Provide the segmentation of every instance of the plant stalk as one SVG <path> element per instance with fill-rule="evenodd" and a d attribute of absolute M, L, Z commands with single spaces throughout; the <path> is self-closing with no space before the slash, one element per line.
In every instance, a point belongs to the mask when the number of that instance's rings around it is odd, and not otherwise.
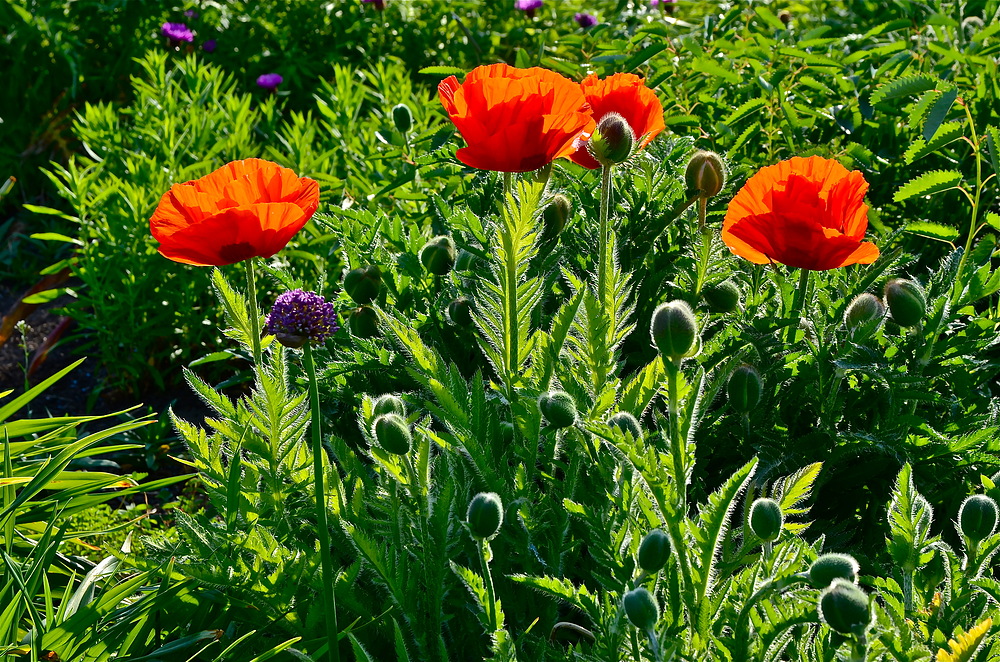
<path fill-rule="evenodd" d="M 260 366 L 262 359 L 260 321 L 260 315 L 256 298 L 257 294 L 253 258 L 244 261 L 246 271 L 247 285 L 247 296 L 249 308 L 248 314 L 250 323 L 251 344 L 254 363 L 255 366 Z"/>
<path fill-rule="evenodd" d="M 489 603 L 488 610 L 488 614 L 491 627 L 491 633 L 499 630 L 495 594 L 492 577 L 487 558 L 487 551 L 488 543 L 486 539 L 477 539 L 480 561 L 482 566 L 484 582 L 487 593 L 487 598 Z"/>
<path fill-rule="evenodd" d="M 810 271 L 801 267 L 800 271 L 798 285 L 794 293 L 792 307 L 790 313 L 793 323 L 789 328 L 786 338 L 786 343 L 791 344 L 795 341 L 799 325 L 799 321 L 806 297 Z"/>
<path fill-rule="evenodd" d="M 612 165 L 602 165 L 601 196 L 599 218 L 598 275 L 598 287 L 597 296 L 600 307 L 610 320 L 609 312 L 606 308 L 608 275 L 605 266 L 607 259 L 609 236 L 608 220 L 611 192 L 611 181 Z"/>

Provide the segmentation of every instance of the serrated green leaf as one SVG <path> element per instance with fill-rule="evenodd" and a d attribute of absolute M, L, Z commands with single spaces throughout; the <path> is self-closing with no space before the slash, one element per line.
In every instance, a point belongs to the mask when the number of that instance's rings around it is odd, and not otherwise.
<path fill-rule="evenodd" d="M 932 171 L 923 174 L 911 180 L 899 188 L 892 199 L 896 202 L 901 202 L 914 197 L 932 195 L 958 186 L 962 179 L 961 173 L 954 171 Z"/>
<path fill-rule="evenodd" d="M 910 223 L 905 227 L 905 231 L 912 233 L 946 242 L 951 242 L 958 238 L 960 233 L 957 229 L 937 223 L 922 221 Z"/>
<path fill-rule="evenodd" d="M 961 122 L 950 122 L 940 127 L 930 140 L 918 139 L 908 148 L 904 155 L 904 159 L 907 164 L 911 164 L 916 160 L 933 153 L 953 142 L 962 138 L 965 132 L 965 124 Z"/>
<path fill-rule="evenodd" d="M 421 74 L 450 76 L 451 75 L 461 76 L 465 74 L 466 70 L 462 68 L 450 66 L 431 66 L 422 68 L 417 72 Z"/>
<path fill-rule="evenodd" d="M 822 462 L 817 462 L 804 467 L 796 472 L 776 481 L 774 488 L 774 496 L 784 512 L 795 509 L 805 500 L 809 498 L 812 489 L 822 467 Z"/>
<path fill-rule="evenodd" d="M 998 147 L 1000 147 L 1000 133 L 995 126 L 987 126 L 984 132 L 984 136 L 992 167 L 997 177 L 1000 178 L 1000 154 L 998 154 Z"/>
<path fill-rule="evenodd" d="M 943 92 L 939 99 L 930 107 L 923 129 L 923 136 L 925 140 L 929 140 L 937 133 L 938 129 L 944 121 L 953 104 L 957 98 L 957 89 L 952 88 Z"/>
<path fill-rule="evenodd" d="M 733 111 L 723 122 L 730 126 L 743 119 L 755 113 L 764 108 L 766 104 L 764 100 L 758 97 L 751 99 Z"/>
<path fill-rule="evenodd" d="M 874 105 L 897 98 L 910 96 L 934 89 L 944 82 L 927 75 L 917 75 L 899 78 L 878 87 L 871 95 L 870 103 Z"/>
<path fill-rule="evenodd" d="M 989 226 L 997 230 L 1000 230 L 1000 215 L 993 212 L 986 212 L 986 221 Z"/>

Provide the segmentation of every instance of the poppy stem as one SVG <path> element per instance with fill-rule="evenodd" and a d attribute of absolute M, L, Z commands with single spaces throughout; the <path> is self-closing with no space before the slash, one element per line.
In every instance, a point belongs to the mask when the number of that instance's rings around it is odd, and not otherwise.
<path fill-rule="evenodd" d="M 248 314 L 250 325 L 250 338 L 254 363 L 255 366 L 259 366 L 262 362 L 261 338 L 260 323 L 260 315 L 257 303 L 257 296 L 256 283 L 253 262 L 253 257 L 244 261 L 246 271 L 247 285 L 247 294 L 249 309 Z"/>
<path fill-rule="evenodd" d="M 797 287 L 794 293 L 792 308 L 790 312 L 793 322 L 788 331 L 786 341 L 789 345 L 795 341 L 799 325 L 799 320 L 805 301 L 808 287 L 810 270 L 802 268 L 800 268 L 799 278 Z"/>
<path fill-rule="evenodd" d="M 609 240 L 608 235 L 608 220 L 611 191 L 611 179 L 612 165 L 602 165 L 601 195 L 599 219 L 599 230 L 598 279 L 598 288 L 597 296 L 600 308 L 609 314 L 606 306 L 607 280 L 606 264 Z"/>
<path fill-rule="evenodd" d="M 982 173 L 982 154 L 978 137 L 975 128 L 975 124 L 968 105 L 959 100 L 965 112 L 971 132 L 973 149 L 976 159 L 976 189 L 972 206 L 969 234 L 957 269 L 951 303 L 955 305 L 962 291 L 963 275 L 965 265 L 975 237 L 979 229 L 977 225 L 981 194 L 983 186 Z"/>

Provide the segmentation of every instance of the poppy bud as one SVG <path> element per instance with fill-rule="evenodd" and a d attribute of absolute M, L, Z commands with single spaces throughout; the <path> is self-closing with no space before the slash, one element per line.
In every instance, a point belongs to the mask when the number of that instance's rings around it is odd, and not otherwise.
<path fill-rule="evenodd" d="M 869 625 L 871 621 L 868 595 L 851 582 L 840 578 L 835 578 L 829 586 L 820 593 L 818 604 L 819 615 L 822 621 L 833 630 L 841 634 L 848 635 L 864 631 Z"/>
<path fill-rule="evenodd" d="M 879 299 L 870 293 L 863 293 L 856 296 L 846 308 L 844 322 L 846 327 L 852 332 L 864 331 L 869 328 L 873 329 L 882 320 L 885 314 L 885 307 Z"/>
<path fill-rule="evenodd" d="M 369 303 L 377 297 L 381 284 L 381 271 L 377 266 L 371 265 L 354 269 L 346 274 L 343 281 L 344 289 L 358 305 Z"/>
<path fill-rule="evenodd" d="M 959 526 L 963 534 L 973 542 L 978 543 L 993 534 L 996 528 L 998 519 L 998 507 L 996 502 L 987 495 L 974 495 L 967 498 L 962 504 L 959 511 Z"/>
<path fill-rule="evenodd" d="M 475 269 L 478 258 L 472 253 L 466 250 L 462 250 L 458 252 L 454 268 L 457 271 L 470 271 Z"/>
<path fill-rule="evenodd" d="M 392 108 L 392 115 L 393 121 L 396 128 L 401 134 L 405 134 L 411 130 L 413 123 L 413 118 L 412 113 L 408 106 L 401 103 Z"/>
<path fill-rule="evenodd" d="M 456 258 L 456 250 L 453 242 L 449 236 L 438 236 L 427 242 L 420 252 L 419 257 L 421 263 L 427 272 L 439 276 L 446 275 L 454 266 Z"/>
<path fill-rule="evenodd" d="M 638 420 L 631 414 L 627 412 L 619 412 L 608 419 L 607 424 L 610 426 L 616 426 L 624 433 L 631 434 L 634 440 L 638 440 L 643 438 L 643 434 L 641 426 Z"/>
<path fill-rule="evenodd" d="M 620 164 L 627 160 L 631 153 L 635 140 L 634 132 L 623 116 L 612 111 L 602 117 L 588 143 L 591 154 L 598 162 L 605 166 Z"/>
<path fill-rule="evenodd" d="M 821 556 L 811 565 L 808 572 L 809 580 L 815 588 L 826 588 L 836 579 L 842 579 L 857 584 L 860 566 L 856 560 L 850 555 L 838 553 L 829 553 Z"/>
<path fill-rule="evenodd" d="M 406 417 L 406 407 L 404 401 L 394 394 L 385 394 L 378 397 L 373 404 L 373 415 L 376 417 L 391 413 L 402 417 Z"/>
<path fill-rule="evenodd" d="M 644 631 L 651 630 L 659 619 L 659 607 L 653 595 L 645 588 L 639 587 L 625 593 L 623 600 L 623 607 L 630 622 L 637 628 Z"/>
<path fill-rule="evenodd" d="M 362 306 L 353 310 L 348 320 L 348 325 L 352 335 L 361 338 L 374 338 L 379 336 L 378 321 L 377 313 L 371 308 L 367 306 Z"/>
<path fill-rule="evenodd" d="M 471 314 L 471 303 L 469 299 L 465 297 L 459 297 L 451 302 L 447 308 L 447 316 L 450 322 L 458 326 L 465 327 L 471 326 L 473 322 Z"/>
<path fill-rule="evenodd" d="M 725 280 L 717 284 L 707 287 L 703 290 L 702 295 L 711 310 L 718 313 L 727 313 L 732 312 L 738 309 L 740 301 L 740 292 L 736 284 L 729 280 Z"/>
<path fill-rule="evenodd" d="M 760 402 L 762 391 L 762 380 L 757 370 L 749 365 L 741 365 L 732 372 L 727 384 L 727 394 L 730 404 L 737 412 L 745 414 L 753 410 Z"/>
<path fill-rule="evenodd" d="M 913 327 L 920 323 L 926 312 L 926 304 L 923 292 L 919 285 L 913 281 L 904 279 L 892 279 L 886 283 L 884 291 L 884 298 L 894 321 L 902 327 Z"/>
<path fill-rule="evenodd" d="M 503 523 L 503 507 L 501 499 L 497 493 L 480 493 L 474 496 L 469 505 L 467 513 L 467 524 L 473 536 L 478 539 L 489 539 L 496 535 Z"/>
<path fill-rule="evenodd" d="M 653 340 L 660 353 L 664 358 L 677 359 L 683 358 L 692 350 L 696 343 L 696 337 L 698 332 L 696 319 L 689 305 L 685 301 L 676 300 L 671 302 L 662 304 L 656 308 L 652 316 L 650 332 Z"/>
<path fill-rule="evenodd" d="M 659 571 L 667 562 L 671 553 L 670 539 L 665 532 L 658 528 L 650 531 L 641 542 L 638 552 L 638 563 L 640 568 L 647 573 L 652 575 Z"/>
<path fill-rule="evenodd" d="M 388 413 L 377 417 L 373 425 L 373 435 L 384 450 L 397 455 L 403 455 L 408 452 L 412 444 L 412 437 L 407 422 L 399 414 Z"/>
<path fill-rule="evenodd" d="M 500 433 L 502 442 L 506 445 L 512 444 L 514 441 L 514 426 L 512 422 L 508 421 L 501 421 L 500 426 Z"/>
<path fill-rule="evenodd" d="M 723 188 L 726 178 L 724 163 L 718 154 L 708 151 L 698 151 L 693 155 L 688 164 L 685 173 L 686 186 L 690 194 L 698 193 L 697 197 L 706 199 L 717 195 Z"/>
<path fill-rule="evenodd" d="M 783 513 L 779 504 L 771 498 L 760 498 L 753 502 L 750 512 L 749 523 L 752 532 L 765 542 L 772 542 L 778 539 L 783 526 Z"/>
<path fill-rule="evenodd" d="M 564 228 L 568 219 L 572 213 L 572 206 L 568 197 L 562 194 L 558 194 L 553 197 L 552 201 L 545 209 L 543 213 L 544 230 L 544 234 L 549 237 L 558 235 Z"/>
<path fill-rule="evenodd" d="M 575 403 L 571 396 L 564 391 L 554 390 L 542 394 L 538 400 L 539 409 L 545 418 L 552 427 L 559 429 L 571 426 L 575 423 L 577 414 Z"/>

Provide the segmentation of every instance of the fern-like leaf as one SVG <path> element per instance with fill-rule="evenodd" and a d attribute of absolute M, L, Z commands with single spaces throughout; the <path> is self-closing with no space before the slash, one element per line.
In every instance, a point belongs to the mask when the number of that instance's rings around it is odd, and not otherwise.
<path fill-rule="evenodd" d="M 969 662 L 975 656 L 989 631 L 992 625 L 992 618 L 987 618 L 968 632 L 948 641 L 948 646 L 950 650 L 940 649 L 935 658 L 935 662 Z"/>
<path fill-rule="evenodd" d="M 870 101 L 872 105 L 903 97 L 910 96 L 934 89 L 945 82 L 927 75 L 917 75 L 902 77 L 880 86 L 872 93 Z"/>
<path fill-rule="evenodd" d="M 898 203 L 914 197 L 931 195 L 957 187 L 962 179 L 962 174 L 956 171 L 950 170 L 948 171 L 933 171 L 925 173 L 911 180 L 902 186 L 894 195 L 893 200 Z"/>
<path fill-rule="evenodd" d="M 951 122 L 939 127 L 930 139 L 919 139 L 912 143 L 903 156 L 908 165 L 917 160 L 933 153 L 953 142 L 962 138 L 965 132 L 965 124 L 961 122 Z"/>

